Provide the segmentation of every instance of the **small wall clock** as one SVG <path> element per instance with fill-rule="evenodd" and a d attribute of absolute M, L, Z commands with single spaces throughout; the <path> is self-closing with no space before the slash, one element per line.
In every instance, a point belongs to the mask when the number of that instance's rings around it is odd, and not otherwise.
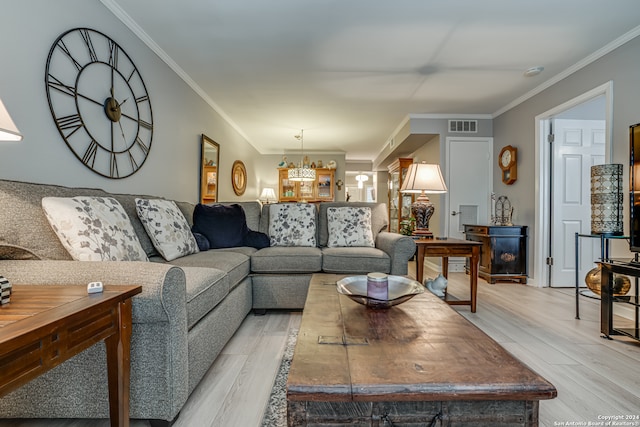
<path fill-rule="evenodd" d="M 517 179 L 517 148 L 516 148 L 509 145 L 502 148 L 499 155 L 498 160 L 499 165 L 502 171 L 502 180 L 505 184 L 510 185 L 514 183 Z"/>
<path fill-rule="evenodd" d="M 108 178 L 117 179 L 128 177 L 138 171 L 146 160 L 151 148 L 153 133 L 153 118 L 149 96 L 142 77 L 131 58 L 114 40 L 102 33 L 88 28 L 74 28 L 60 35 L 51 47 L 46 63 L 45 84 L 50 110 L 59 132 L 66 144 L 80 161 L 92 171 Z"/>

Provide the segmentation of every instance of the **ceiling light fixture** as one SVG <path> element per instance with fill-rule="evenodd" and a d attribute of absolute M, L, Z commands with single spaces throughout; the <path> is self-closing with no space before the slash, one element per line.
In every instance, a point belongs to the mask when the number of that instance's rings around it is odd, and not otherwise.
<path fill-rule="evenodd" d="M 296 168 L 290 168 L 288 171 L 288 179 L 291 181 L 307 182 L 311 181 L 315 181 L 316 177 L 316 170 L 309 167 L 308 159 L 305 159 L 304 152 L 303 131 L 302 129 L 300 135 L 295 135 L 295 137 L 301 141 L 302 146 L 301 157 L 301 161 Z"/>
<path fill-rule="evenodd" d="M 536 66 L 528 69 L 524 72 L 524 76 L 527 77 L 532 77 L 537 75 L 541 73 L 544 69 L 544 67 L 542 66 Z"/>

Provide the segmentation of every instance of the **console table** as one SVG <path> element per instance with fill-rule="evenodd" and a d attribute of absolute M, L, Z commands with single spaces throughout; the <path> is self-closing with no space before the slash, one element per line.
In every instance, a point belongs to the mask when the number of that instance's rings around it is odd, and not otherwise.
<path fill-rule="evenodd" d="M 106 346 L 111 426 L 129 426 L 130 343 L 132 320 L 131 298 L 142 291 L 141 286 L 106 286 L 102 293 L 88 295 L 86 286 L 30 285 L 13 285 L 11 302 L 0 307 L 0 397 L 51 369 L 100 341 L 105 341 Z"/>
<path fill-rule="evenodd" d="M 470 258 L 470 300 L 445 300 L 449 305 L 470 305 L 472 314 L 476 312 L 478 265 L 482 243 L 473 241 L 449 238 L 443 239 L 425 238 L 415 240 L 417 248 L 416 273 L 416 280 L 423 284 L 424 258 L 427 256 L 438 257 L 442 257 L 442 274 L 446 279 L 448 276 L 448 257 L 466 257 Z"/>

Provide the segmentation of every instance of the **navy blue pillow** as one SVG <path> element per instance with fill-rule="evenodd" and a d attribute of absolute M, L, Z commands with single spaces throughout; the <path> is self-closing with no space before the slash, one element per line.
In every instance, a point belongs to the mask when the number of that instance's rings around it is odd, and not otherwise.
<path fill-rule="evenodd" d="M 193 233 L 195 239 L 197 243 L 197 245 L 200 251 L 208 251 L 210 248 L 210 244 L 208 239 L 203 234 L 197 233 Z"/>
<path fill-rule="evenodd" d="M 270 246 L 270 240 L 269 236 L 264 233 L 259 232 L 255 231 L 249 229 L 247 234 L 245 237 L 244 246 L 253 247 L 259 249 L 265 248 Z"/>
<path fill-rule="evenodd" d="M 239 204 L 225 205 L 209 205 L 197 204 L 194 209 L 193 216 L 193 223 L 192 232 L 201 234 L 205 236 L 209 242 L 211 249 L 235 247 L 244 246 L 245 238 L 249 230 L 246 224 L 246 217 L 243 209 Z"/>

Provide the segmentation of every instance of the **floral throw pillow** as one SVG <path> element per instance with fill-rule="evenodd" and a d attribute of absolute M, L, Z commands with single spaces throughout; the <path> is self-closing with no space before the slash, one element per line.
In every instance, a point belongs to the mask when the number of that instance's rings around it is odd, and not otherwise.
<path fill-rule="evenodd" d="M 311 204 L 300 204 L 286 203 L 284 204 L 273 204 L 269 206 L 269 237 L 271 246 L 295 246 L 316 247 L 316 221 L 315 206 Z"/>
<path fill-rule="evenodd" d="M 170 261 L 180 257 L 199 252 L 198 244 L 185 217 L 177 206 L 176 203 L 170 200 L 154 199 L 145 199 L 135 198 L 137 215 L 142 223 L 154 246 L 166 261 Z"/>
<path fill-rule="evenodd" d="M 49 222 L 62 244 L 67 250 L 73 259 L 80 261 L 149 261 L 141 245 L 130 221 L 124 209 L 116 199 L 109 197 L 89 197 L 79 196 L 71 198 L 48 197 L 42 198 L 42 206 Z"/>
<path fill-rule="evenodd" d="M 327 210 L 328 234 L 328 247 L 374 247 L 375 243 L 373 237 L 371 222 L 371 209 L 368 207 L 329 207 Z"/>

